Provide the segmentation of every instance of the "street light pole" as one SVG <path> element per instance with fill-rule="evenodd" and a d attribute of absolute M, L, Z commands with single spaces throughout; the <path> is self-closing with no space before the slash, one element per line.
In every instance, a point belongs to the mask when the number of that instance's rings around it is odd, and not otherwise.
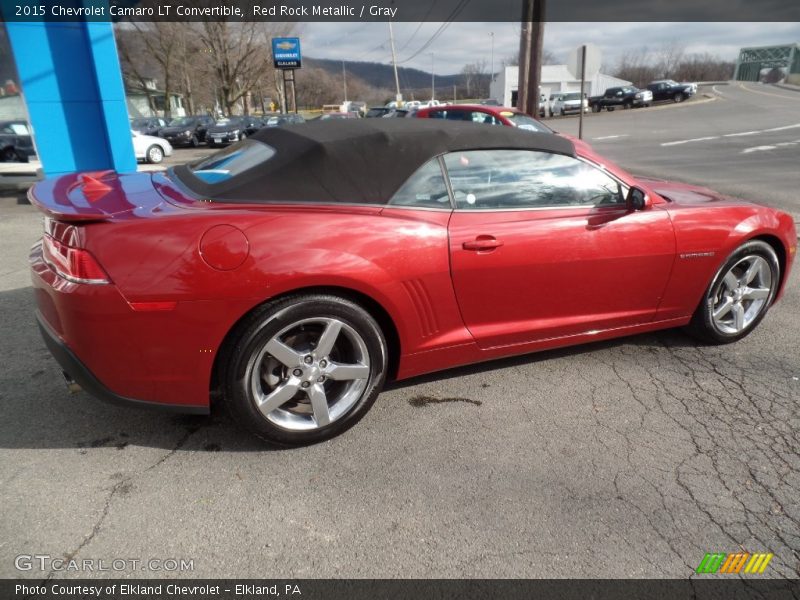
<path fill-rule="evenodd" d="M 431 52 L 432 68 L 431 72 L 432 82 L 431 100 L 433 101 L 435 98 L 435 69 L 434 56 L 435 56 L 433 52 Z"/>
<path fill-rule="evenodd" d="M 347 89 L 346 72 L 346 68 L 344 60 L 342 62 L 343 78 L 344 98 L 344 102 L 347 103 Z"/>
<path fill-rule="evenodd" d="M 490 82 L 493 82 L 494 78 L 494 32 L 488 32 L 491 39 L 491 50 L 490 71 Z"/>
<path fill-rule="evenodd" d="M 396 101 L 398 104 L 402 103 L 402 96 L 400 90 L 398 71 L 397 66 L 395 46 L 393 32 L 392 22 L 390 19 L 389 24 L 390 40 L 392 59 L 396 89 Z"/>

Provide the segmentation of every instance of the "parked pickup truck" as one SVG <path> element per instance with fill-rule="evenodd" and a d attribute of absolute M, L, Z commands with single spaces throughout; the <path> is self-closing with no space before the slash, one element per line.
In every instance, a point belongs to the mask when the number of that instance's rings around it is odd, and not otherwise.
<path fill-rule="evenodd" d="M 618 87 L 608 88 L 602 96 L 589 97 L 589 104 L 594 112 L 598 112 L 604 108 L 609 111 L 613 111 L 617 107 L 626 109 L 635 107 L 650 106 L 653 100 L 653 95 L 651 91 L 647 90 L 641 90 L 632 86 L 624 86 Z"/>
<path fill-rule="evenodd" d="M 671 100 L 677 103 L 685 100 L 694 95 L 696 88 L 691 84 L 681 84 L 671 80 L 658 80 L 650 83 L 646 88 L 652 92 L 654 100 Z"/>

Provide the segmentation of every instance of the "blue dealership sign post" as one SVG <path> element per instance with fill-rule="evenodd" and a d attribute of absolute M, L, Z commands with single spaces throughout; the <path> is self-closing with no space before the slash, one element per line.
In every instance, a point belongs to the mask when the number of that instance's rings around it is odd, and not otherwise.
<path fill-rule="evenodd" d="M 272 39 L 272 50 L 274 65 L 275 68 L 281 70 L 283 78 L 282 94 L 283 98 L 283 105 L 285 112 L 289 112 L 286 94 L 287 83 L 291 83 L 292 95 L 292 101 L 294 112 L 297 113 L 297 107 L 295 85 L 295 77 L 294 70 L 302 67 L 302 61 L 300 41 L 298 37 L 281 37 Z"/>
<path fill-rule="evenodd" d="M 34 131 L 37 150 L 45 175 L 53 176 L 71 172 L 112 169 L 121 173 L 136 171 L 137 166 L 132 144 L 125 93 L 112 24 L 107 22 L 79 22 L 16 21 L 6 18 L 6 26 L 31 124 Z M 5 0 L 1 3 L 4 15 L 13 10 L 12 3 Z"/>

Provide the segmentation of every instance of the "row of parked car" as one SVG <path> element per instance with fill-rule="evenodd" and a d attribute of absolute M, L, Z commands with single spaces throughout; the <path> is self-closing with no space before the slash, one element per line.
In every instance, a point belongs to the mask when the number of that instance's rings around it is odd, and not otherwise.
<path fill-rule="evenodd" d="M 582 98 L 580 92 L 565 92 L 552 94 L 549 99 L 543 96 L 540 101 L 539 112 L 540 117 L 551 116 L 560 116 L 572 113 L 578 113 L 582 109 L 586 111 L 599 112 L 604 109 L 610 111 L 620 108 L 625 109 L 631 108 L 648 107 L 655 101 L 665 101 L 682 102 L 692 97 L 697 91 L 697 85 L 693 83 L 678 83 L 672 80 L 656 80 L 647 85 L 645 89 L 640 89 L 634 86 L 623 86 L 608 88 L 602 95 Z"/>
<path fill-rule="evenodd" d="M 199 115 L 180 117 L 167 121 L 160 117 L 149 117 L 135 118 L 130 121 L 136 158 L 152 163 L 160 163 L 165 156 L 171 155 L 173 147 L 196 147 L 204 143 L 210 147 L 223 146 L 244 139 L 264 127 L 275 127 L 287 124 L 304 122 L 304 118 L 296 114 L 275 114 L 261 117 L 253 116 L 234 116 L 217 119 L 207 115 Z"/>

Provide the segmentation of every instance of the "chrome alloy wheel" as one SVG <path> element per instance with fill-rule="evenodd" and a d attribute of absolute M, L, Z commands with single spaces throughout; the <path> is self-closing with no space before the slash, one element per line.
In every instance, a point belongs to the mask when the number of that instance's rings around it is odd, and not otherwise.
<path fill-rule="evenodd" d="M 298 321 L 282 329 L 267 342 L 248 364 L 247 378 L 255 404 L 264 417 L 277 426 L 292 431 L 308 431 L 324 427 L 346 414 L 358 401 L 366 389 L 370 374 L 369 354 L 366 343 L 353 327 L 336 318 L 317 317 Z"/>
<path fill-rule="evenodd" d="M 763 312 L 771 295 L 773 282 L 772 271 L 767 260 L 761 256 L 756 254 L 743 257 L 730 268 L 712 292 L 711 300 L 713 325 L 722 334 L 738 334 L 747 328 Z"/>

